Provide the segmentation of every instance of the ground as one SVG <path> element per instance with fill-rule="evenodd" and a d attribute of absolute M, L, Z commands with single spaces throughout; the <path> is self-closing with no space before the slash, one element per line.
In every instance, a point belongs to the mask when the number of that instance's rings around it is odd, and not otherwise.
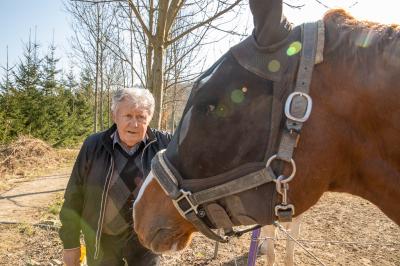
<path fill-rule="evenodd" d="M 344 194 L 332 193 L 325 193 L 318 203 L 304 215 L 299 240 L 312 252 L 326 265 L 400 265 L 400 227 L 387 218 L 379 209 L 370 203 L 360 198 Z M 62 247 L 56 231 L 53 227 L 33 226 L 32 224 L 43 224 L 58 225 L 57 216 L 62 198 L 62 189 L 68 180 L 67 175 L 70 169 L 65 169 L 60 173 L 52 173 L 27 180 L 14 180 L 13 186 L 8 186 L 8 191 L 4 190 L 0 192 L 0 265 L 62 265 L 61 260 Z M 213 260 L 214 250 L 214 242 L 197 233 L 190 247 L 181 252 L 163 255 L 162 260 L 162 265 L 247 265 L 247 257 L 250 241 L 250 234 L 245 235 L 238 239 L 233 239 L 229 244 L 220 244 L 217 258 Z M 319 264 L 297 245 L 295 251 L 295 265 L 317 265 Z M 284 248 L 285 240 L 279 240 L 276 245 L 277 265 L 282 265 L 284 256 Z M 257 265 L 264 265 L 265 259 L 261 256 L 257 261 Z M 281 232 L 277 237 L 281 239 L 285 236 Z M 15 222 L 18 224 L 7 224 L 3 222 Z"/>

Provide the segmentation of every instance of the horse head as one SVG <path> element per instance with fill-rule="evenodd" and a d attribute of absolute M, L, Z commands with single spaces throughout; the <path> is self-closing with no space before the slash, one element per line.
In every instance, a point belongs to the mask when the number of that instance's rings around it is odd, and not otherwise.
<path fill-rule="evenodd" d="M 203 75 L 196 84 L 186 108 L 185 113 L 173 139 L 165 153 L 172 165 L 187 182 L 192 182 L 188 188 L 193 192 L 223 183 L 225 177 L 218 177 L 222 174 L 243 165 L 247 165 L 250 170 L 264 167 L 265 148 L 268 144 L 269 126 L 269 118 L 266 114 L 270 113 L 272 99 L 273 83 L 258 76 L 246 70 L 238 64 L 232 54 L 228 53 Z M 160 217 L 160 223 L 166 227 L 174 229 L 174 241 L 169 242 L 179 249 L 187 243 L 191 232 L 195 230 L 193 226 L 180 215 L 157 182 L 153 179 L 149 178 L 146 182 L 146 192 L 136 201 L 135 210 L 136 215 L 141 217 L 135 224 L 138 231 L 143 228 L 140 223 L 145 220 L 149 227 L 153 223 L 142 217 L 148 213 L 157 213 Z M 253 193 L 245 192 L 242 196 L 248 198 L 243 203 L 242 209 L 252 210 L 248 218 L 254 224 L 257 213 L 261 211 L 267 212 L 268 208 L 262 196 L 271 190 L 271 186 L 257 188 L 263 192 L 256 199 Z M 152 205 L 155 209 L 149 210 L 144 213 L 139 211 L 141 204 L 145 202 L 162 202 L 163 204 Z M 150 241 L 143 240 L 153 248 L 157 245 L 156 236 Z M 163 228 L 164 235 L 160 233 L 159 241 L 164 241 L 168 228 Z M 171 246 L 155 250 L 161 251 L 173 248 Z M 151 229 L 153 235 L 160 229 Z M 170 214 L 174 216 L 165 220 Z M 178 234 L 175 229 L 182 232 Z M 209 181 L 210 177 L 215 180 Z"/>
<path fill-rule="evenodd" d="M 156 165 L 147 178 L 134 205 L 135 230 L 144 245 L 156 252 L 182 249 L 189 243 L 192 233 L 205 225 L 209 228 L 229 228 L 236 225 L 271 224 L 277 217 L 274 208 L 282 200 L 275 182 L 266 182 L 254 187 L 205 202 L 184 192 L 194 193 L 216 187 L 225 193 L 221 186 L 251 173 L 263 171 L 267 160 L 276 153 L 285 123 L 284 117 L 276 113 L 283 113 L 283 105 L 290 91 L 281 88 L 290 87 L 293 80 L 289 77 L 293 67 L 297 68 L 297 53 L 290 59 L 299 42 L 289 40 L 280 44 L 289 59 L 281 58 L 275 62 L 269 57 L 266 68 L 270 74 L 267 79 L 257 68 L 242 62 L 241 50 L 232 49 L 213 65 L 194 85 L 180 124 L 167 150 L 157 157 L 161 165 L 167 165 L 163 171 Z M 394 202 L 400 199 L 400 190 L 391 184 L 400 184 L 400 159 L 399 120 L 388 119 L 380 110 L 390 110 L 393 116 L 399 117 L 399 90 L 393 90 L 393 86 L 400 78 L 389 71 L 376 70 L 383 76 L 381 81 L 365 75 L 366 66 L 357 64 L 357 60 L 371 63 L 370 67 L 384 66 L 383 61 L 394 63 L 393 58 L 384 57 L 372 62 L 368 55 L 377 49 L 384 49 L 380 40 L 374 39 L 365 47 L 359 45 L 359 39 L 364 31 L 376 33 L 378 29 L 358 22 L 342 11 L 334 11 L 325 16 L 325 41 L 324 62 L 314 68 L 310 89 L 310 95 L 313 101 L 312 114 L 305 124 L 293 158 L 296 164 L 273 161 L 271 168 L 277 176 L 290 176 L 295 165 L 297 170 L 287 193 L 287 203 L 295 206 L 294 216 L 298 215 L 314 205 L 325 191 L 347 192 L 366 198 L 376 205 L 395 222 L 400 223 L 400 213 Z M 155 177 L 162 171 L 173 177 L 170 183 Z M 202 224 L 188 220 L 185 210 L 194 214 Z M 203 203 L 194 207 L 186 198 Z M 175 194 L 181 198 L 173 200 Z M 393 45 L 388 41 L 387 48 Z"/>

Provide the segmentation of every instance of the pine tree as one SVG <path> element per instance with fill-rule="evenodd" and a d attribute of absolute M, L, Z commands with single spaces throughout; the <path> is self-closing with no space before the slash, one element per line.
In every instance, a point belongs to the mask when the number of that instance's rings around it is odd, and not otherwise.
<path fill-rule="evenodd" d="M 75 111 L 75 101 L 76 95 L 75 95 L 79 84 L 78 83 L 75 78 L 74 72 L 73 71 L 73 67 L 71 66 L 68 73 L 67 73 L 66 77 L 62 82 L 67 90 L 69 90 L 73 97 L 72 97 L 70 102 L 69 103 L 72 109 L 71 108 L 71 113 L 74 113 Z"/>
<path fill-rule="evenodd" d="M 2 82 L 0 82 L 0 94 L 2 94 L 7 93 L 12 86 L 13 86 L 12 81 L 12 69 L 14 68 L 9 65 L 8 54 L 8 45 L 6 48 L 6 65 L 5 67 L 1 66 L 0 68 L 2 68 L 4 72 L 4 76 Z"/>
<path fill-rule="evenodd" d="M 57 67 L 59 60 L 56 56 L 56 47 L 51 45 L 47 54 L 42 59 L 38 57 L 39 45 L 30 41 L 25 45 L 23 55 L 12 74 L 11 79 L 8 75 L 2 77 L 0 96 L 0 143 L 6 143 L 15 139 L 21 134 L 28 135 L 44 140 L 54 146 L 71 146 L 82 142 L 93 130 L 93 123 L 92 119 L 94 114 L 93 92 L 94 82 L 88 69 L 81 72 L 80 83 L 76 81 L 71 68 L 65 79 L 59 80 L 60 71 Z"/>
<path fill-rule="evenodd" d="M 28 134 L 39 137 L 36 133 L 40 130 L 44 123 L 44 117 L 43 98 L 40 89 L 40 64 L 41 60 L 38 57 L 38 50 L 39 46 L 37 43 L 33 43 L 29 40 L 28 44 L 25 47 L 24 55 L 17 66 L 17 70 L 13 72 L 15 80 L 15 89 L 10 93 L 9 110 L 7 114 L 10 118 L 12 128 L 10 132 L 11 136 L 15 137 L 19 134 Z"/>
<path fill-rule="evenodd" d="M 75 124 L 75 134 L 78 142 L 82 141 L 86 137 L 93 132 L 93 119 L 94 111 L 93 107 L 94 105 L 93 101 L 94 93 L 93 94 L 94 86 L 94 81 L 90 74 L 90 72 L 87 68 L 81 71 L 80 83 L 76 93 L 75 110 L 74 114 L 75 118 L 80 122 Z"/>
<path fill-rule="evenodd" d="M 6 118 L 6 112 L 5 108 L 6 104 L 6 97 L 5 93 L 1 93 L 3 94 L 0 94 L 0 144 L 2 143 L 6 143 L 9 138 L 9 133 L 7 129 L 8 122 Z"/>
<path fill-rule="evenodd" d="M 73 109 L 74 96 L 72 91 L 66 88 L 63 83 L 56 79 L 61 71 L 57 67 L 57 63 L 60 61 L 55 56 L 56 47 L 52 44 L 49 48 L 48 54 L 44 57 L 42 69 L 42 91 L 45 103 L 45 118 L 46 122 L 39 134 L 41 138 L 48 141 L 54 146 L 65 146 L 71 144 L 73 141 L 73 130 L 74 126 Z"/>
<path fill-rule="evenodd" d="M 55 91 L 57 84 L 56 77 L 61 71 L 57 69 L 57 63 L 58 63 L 60 59 L 59 58 L 55 58 L 55 54 L 56 48 L 53 44 L 51 45 L 50 45 L 48 54 L 44 57 L 43 61 L 42 72 L 42 79 L 43 93 L 46 95 L 50 95 L 55 93 Z"/>
<path fill-rule="evenodd" d="M 55 57 L 55 52 L 56 48 L 51 44 L 48 52 L 43 59 L 41 70 L 41 83 L 44 108 L 44 118 L 45 122 L 42 127 L 38 134 L 40 138 L 45 140 L 53 144 L 57 138 L 59 134 L 60 128 L 64 122 L 66 118 L 59 110 L 63 111 L 62 108 L 63 103 L 61 99 L 57 81 L 55 76 L 60 72 L 56 66 L 59 59 Z"/>

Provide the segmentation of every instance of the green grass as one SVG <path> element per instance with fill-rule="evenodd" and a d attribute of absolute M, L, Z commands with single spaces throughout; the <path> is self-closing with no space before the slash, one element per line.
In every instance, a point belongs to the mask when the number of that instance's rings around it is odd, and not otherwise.
<path fill-rule="evenodd" d="M 33 225 L 28 224 L 24 223 L 18 225 L 18 229 L 21 234 L 31 237 L 32 236 L 35 234 L 35 230 L 33 226 Z"/>
<path fill-rule="evenodd" d="M 63 202 L 63 192 L 57 194 L 56 197 L 50 204 L 47 208 L 47 210 L 45 214 L 46 217 L 47 215 L 46 219 L 58 219 L 58 216 L 60 212 Z"/>

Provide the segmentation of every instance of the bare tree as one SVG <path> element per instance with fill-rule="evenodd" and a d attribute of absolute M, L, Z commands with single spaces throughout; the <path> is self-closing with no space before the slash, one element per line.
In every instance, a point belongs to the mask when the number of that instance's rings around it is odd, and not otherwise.
<path fill-rule="evenodd" d="M 211 31 L 219 31 L 224 37 L 234 33 L 235 24 L 229 24 L 232 18 L 225 19 L 228 14 L 234 14 L 239 11 L 241 0 L 225 0 L 221 1 L 205 0 L 128 0 L 124 1 L 112 0 L 73 0 L 70 6 L 83 6 L 83 9 L 96 13 L 92 6 L 109 5 L 108 14 L 102 17 L 110 16 L 114 19 L 107 19 L 107 34 L 101 34 L 101 28 L 86 25 L 91 23 L 85 23 L 92 38 L 91 47 L 96 51 L 109 50 L 119 63 L 123 77 L 123 85 L 140 86 L 151 90 L 156 100 L 156 106 L 152 126 L 160 128 L 162 111 L 165 107 L 163 94 L 170 88 L 176 89 L 179 84 L 189 84 L 199 73 L 193 73 L 193 62 L 199 58 L 195 56 L 201 46 L 215 42 L 217 40 L 206 40 L 207 34 Z M 101 81 L 101 65 L 96 64 L 99 55 L 97 53 L 92 61 L 93 70 L 99 70 Z M 93 40 L 100 40 L 94 37 L 101 36 L 100 41 L 101 50 Z M 84 13 L 78 17 L 81 21 L 85 20 L 84 16 L 91 17 Z M 174 45 L 173 52 L 168 51 Z M 82 45 L 75 45 L 82 50 Z M 177 71 L 183 72 L 177 76 Z M 79 39 L 76 43 L 83 42 Z"/>
<path fill-rule="evenodd" d="M 192 34 L 201 34 L 201 31 L 208 27 L 218 20 L 219 18 L 239 5 L 242 0 L 226 1 L 219 1 L 205 0 L 201 1 L 167 0 L 161 0 L 138 1 L 128 0 L 128 4 L 140 26 L 145 36 L 147 43 L 146 57 L 147 77 L 146 85 L 152 92 L 156 100 L 156 106 L 152 126 L 161 127 L 161 112 L 163 104 L 164 82 L 164 62 L 166 49 L 172 44 L 178 41 L 187 35 Z M 172 34 L 173 25 L 178 21 L 182 21 L 180 34 Z"/>
<path fill-rule="evenodd" d="M 99 125 L 100 129 L 104 129 L 103 113 L 104 73 L 104 65 L 107 46 L 107 41 L 112 30 L 110 26 L 113 22 L 114 17 L 110 10 L 110 6 L 104 3 L 99 2 L 95 4 L 87 2 L 70 1 L 66 1 L 65 4 L 66 9 L 73 17 L 72 27 L 74 34 L 71 41 L 75 54 L 76 59 L 93 73 L 95 82 L 94 93 L 94 132 L 97 132 Z"/>

